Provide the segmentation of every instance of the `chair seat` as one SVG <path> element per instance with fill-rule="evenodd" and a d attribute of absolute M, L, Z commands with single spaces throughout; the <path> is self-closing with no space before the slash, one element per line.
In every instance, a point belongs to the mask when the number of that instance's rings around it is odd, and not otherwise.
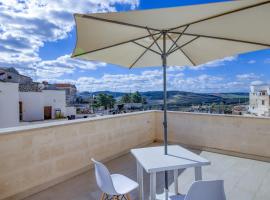
<path fill-rule="evenodd" d="M 120 194 L 126 194 L 137 188 L 139 186 L 137 182 L 134 181 L 123 175 L 119 174 L 112 174 L 111 176 L 113 184 L 117 193 Z"/>

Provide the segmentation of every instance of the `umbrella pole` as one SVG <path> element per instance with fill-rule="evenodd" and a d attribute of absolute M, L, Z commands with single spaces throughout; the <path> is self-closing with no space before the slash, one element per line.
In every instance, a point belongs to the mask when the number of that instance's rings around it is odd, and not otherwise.
<path fill-rule="evenodd" d="M 166 43 L 166 31 L 164 31 L 162 32 L 163 36 L 163 52 L 162 56 L 163 74 L 163 101 L 164 119 L 163 123 L 164 133 L 164 152 L 166 156 L 168 154 L 168 150 L 167 133 L 167 83 L 166 76 L 167 60 Z M 168 171 L 165 171 L 165 199 L 167 200 L 168 198 Z"/>
<path fill-rule="evenodd" d="M 168 143 L 167 142 L 167 79 L 166 81 L 167 75 L 166 76 L 167 61 L 166 44 L 166 32 L 164 32 L 163 35 L 163 52 L 162 56 L 163 74 L 163 101 L 164 119 L 163 123 L 164 131 L 164 152 L 166 156 L 168 152 L 167 147 Z"/>

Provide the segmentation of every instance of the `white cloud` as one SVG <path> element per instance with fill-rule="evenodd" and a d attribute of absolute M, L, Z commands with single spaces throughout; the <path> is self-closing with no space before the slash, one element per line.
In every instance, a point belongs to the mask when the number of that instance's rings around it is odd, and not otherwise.
<path fill-rule="evenodd" d="M 51 60 L 41 61 L 37 63 L 32 64 L 31 66 L 34 70 L 35 68 L 36 75 L 40 78 L 56 78 L 61 76 L 65 74 L 69 74 L 74 73 L 76 69 L 83 70 L 94 70 L 98 68 L 96 67 L 105 67 L 107 63 L 100 62 L 82 61 L 84 60 L 74 59 L 70 58 L 70 55 L 65 55 L 60 57 L 59 57 L 55 60 Z"/>
<path fill-rule="evenodd" d="M 223 83 L 223 78 L 218 76 L 212 76 L 205 74 L 203 74 L 198 76 L 192 77 L 182 78 L 182 80 L 179 80 L 179 85 L 178 83 L 179 90 L 183 90 L 199 92 L 215 92 L 219 90 L 222 86 L 221 86 Z"/>
<path fill-rule="evenodd" d="M 81 77 L 76 80 L 68 79 L 64 79 L 60 80 L 56 78 L 44 79 L 53 82 L 69 82 L 75 84 L 80 91 L 96 91 L 107 90 L 114 91 L 112 90 L 122 91 L 126 92 L 139 90 L 140 91 L 149 91 L 155 90 L 160 91 L 163 89 L 163 85 L 162 70 L 148 70 L 142 72 L 138 74 L 105 74 L 102 76 L 97 78 L 93 77 Z M 184 73 L 180 72 L 168 72 L 167 77 L 167 82 L 168 90 L 184 90 L 200 92 L 217 92 L 224 88 L 226 84 L 223 78 L 224 77 L 212 76 L 204 74 L 198 76 L 192 77 L 185 77 Z M 42 81 L 43 79 L 38 80 Z"/>
<path fill-rule="evenodd" d="M 192 69 L 205 69 L 207 67 L 216 67 L 223 66 L 227 63 L 225 62 L 229 62 L 236 61 L 238 57 L 239 56 L 228 56 L 230 57 L 225 57 L 225 58 L 212 61 L 209 62 L 204 64 L 199 65 L 194 67 L 189 67 Z"/>
<path fill-rule="evenodd" d="M 170 72 L 178 72 L 183 71 L 187 68 L 195 70 L 201 70 L 210 67 L 218 67 L 226 65 L 227 61 L 228 62 L 236 61 L 238 58 L 238 56 L 228 56 L 230 57 L 225 57 L 225 58 L 212 61 L 208 62 L 207 63 L 195 66 L 171 66 L 167 68 L 167 71 Z"/>
<path fill-rule="evenodd" d="M 256 62 L 256 60 L 250 60 L 249 59 L 248 64 L 255 64 Z"/>
<path fill-rule="evenodd" d="M 35 66 L 43 66 L 43 64 L 49 65 L 52 64 L 45 61 L 42 61 L 38 54 L 39 49 L 47 42 L 66 38 L 70 32 L 74 27 L 73 13 L 88 13 L 95 12 L 116 11 L 115 4 L 124 4 L 128 5 L 133 9 L 139 4 L 139 0 L 77 0 L 75 1 L 67 0 L 0 0 L 0 53 L 0 62 L 1 66 L 11 66 L 32 71 Z M 82 67 L 94 68 L 89 65 L 82 63 Z M 59 62 L 60 57 L 54 62 Z M 70 69 L 65 68 L 69 73 Z"/>
<path fill-rule="evenodd" d="M 251 81 L 251 85 L 260 85 L 264 84 L 264 82 L 259 80 L 257 80 L 252 82 Z"/>
<path fill-rule="evenodd" d="M 167 71 L 170 72 L 182 71 L 187 67 L 181 66 L 171 66 L 167 68 Z"/>
<path fill-rule="evenodd" d="M 253 73 L 248 73 L 244 74 L 239 74 L 235 77 L 239 80 L 244 80 L 242 81 L 247 80 L 249 81 L 252 80 L 258 79 L 262 76 L 258 75 L 257 75 Z"/>
<path fill-rule="evenodd" d="M 242 73 L 244 74 L 240 74 L 236 75 L 235 79 L 236 80 L 229 83 L 228 82 L 228 87 L 235 88 L 239 88 L 238 91 L 244 90 L 249 91 L 249 86 L 252 85 L 259 85 L 263 83 L 260 79 L 263 77 L 263 74 L 257 75 L 259 74 L 251 73 Z"/>

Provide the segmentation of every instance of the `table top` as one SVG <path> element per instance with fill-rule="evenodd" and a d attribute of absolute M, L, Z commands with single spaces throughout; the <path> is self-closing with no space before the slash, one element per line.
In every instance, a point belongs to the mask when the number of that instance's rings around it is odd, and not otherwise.
<path fill-rule="evenodd" d="M 133 149 L 132 148 L 131 153 L 135 156 L 136 160 L 140 163 L 147 173 L 164 171 L 178 169 L 182 169 L 192 167 L 197 167 L 206 165 L 210 165 L 210 162 L 204 158 L 178 145 L 169 145 L 168 148 L 168 155 L 164 155 L 164 146 L 152 147 Z"/>

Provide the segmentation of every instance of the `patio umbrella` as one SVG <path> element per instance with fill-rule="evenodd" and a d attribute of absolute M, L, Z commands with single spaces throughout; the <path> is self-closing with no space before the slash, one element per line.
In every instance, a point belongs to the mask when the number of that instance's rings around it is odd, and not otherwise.
<path fill-rule="evenodd" d="M 170 8 L 149 10 L 111 13 L 81 14 L 75 14 L 77 33 L 77 42 L 72 57 L 88 60 L 96 60 L 131 68 L 154 66 L 163 66 L 164 118 L 163 126 L 164 128 L 164 153 L 167 154 L 167 109 L 166 66 L 196 66 L 214 60 L 241 53 L 257 50 L 265 49 L 270 47 L 270 28 L 269 24 L 270 14 L 270 1 L 262 0 L 239 0 L 236 1 Z M 165 189 L 168 190 L 168 184 L 167 173 L 165 173 Z"/>

